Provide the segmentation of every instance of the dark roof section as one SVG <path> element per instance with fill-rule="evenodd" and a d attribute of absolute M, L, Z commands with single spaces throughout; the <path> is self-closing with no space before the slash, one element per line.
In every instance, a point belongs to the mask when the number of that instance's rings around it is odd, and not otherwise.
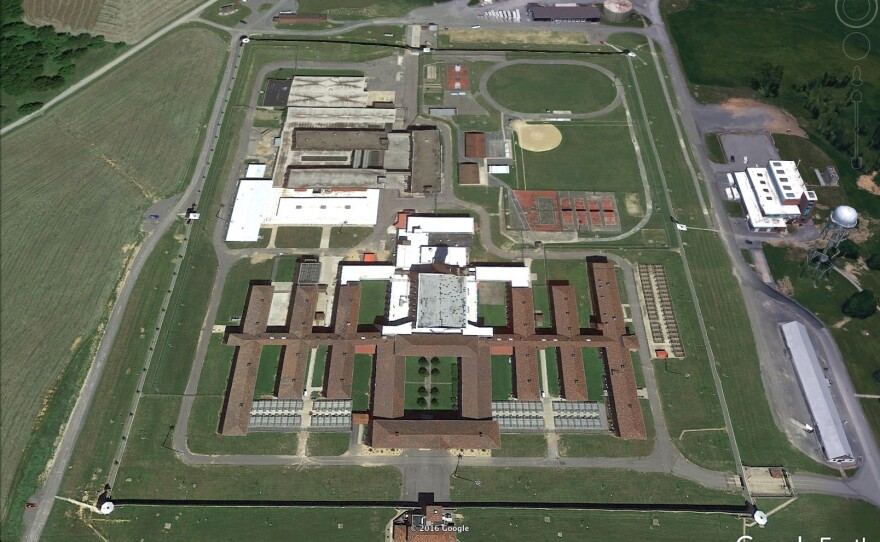
<path fill-rule="evenodd" d="M 372 408 L 373 416 L 377 418 L 399 418 L 404 416 L 405 356 L 394 356 L 394 344 L 385 342 L 378 345 L 375 363 L 375 372 L 372 397 L 373 404 Z"/>
<path fill-rule="evenodd" d="M 479 354 L 475 356 L 460 356 L 460 395 L 461 415 L 464 418 L 479 419 L 492 418 L 491 397 L 492 380 L 491 375 L 491 358 L 488 346 L 479 348 Z"/>
<path fill-rule="evenodd" d="M 434 190 L 440 191 L 440 174 L 442 167 L 440 159 L 441 139 L 439 130 L 435 129 L 428 130 L 413 130 L 412 135 L 412 161 L 411 192 L 418 193 Z"/>
<path fill-rule="evenodd" d="M 527 346 L 516 346 L 514 349 L 514 362 L 513 367 L 515 386 L 515 394 L 517 399 L 523 401 L 533 401 L 540 400 L 539 386 L 538 365 L 535 348 Z"/>
<path fill-rule="evenodd" d="M 466 132 L 464 136 L 465 146 L 465 150 L 464 155 L 469 158 L 484 158 L 487 156 L 486 143 L 486 137 L 484 132 Z"/>
<path fill-rule="evenodd" d="M 578 307 L 577 309 L 576 294 L 573 286 L 555 284 L 550 286 L 551 292 L 551 297 L 554 325 L 557 334 L 570 337 L 580 334 Z"/>
<path fill-rule="evenodd" d="M 262 105 L 266 107 L 286 107 L 292 81 L 289 79 L 270 79 L 267 83 L 266 91 L 264 92 Z"/>
<path fill-rule="evenodd" d="M 512 330 L 515 335 L 527 336 L 535 333 L 534 301 L 532 289 L 524 287 L 509 287 L 510 298 L 509 313 L 510 313 L 512 322 Z"/>
<path fill-rule="evenodd" d="M 298 342 L 283 347 L 283 353 L 281 359 L 281 365 L 277 393 L 278 399 L 282 400 L 301 399 L 306 385 L 306 371 L 311 350 L 305 342 Z"/>
<path fill-rule="evenodd" d="M 351 129 L 296 129 L 293 134 L 293 148 L 299 150 L 345 151 L 358 150 L 388 150 L 389 142 L 387 132 L 383 130 Z"/>
<path fill-rule="evenodd" d="M 601 15 L 601 11 L 596 6 L 583 4 L 571 5 L 547 5 L 531 3 L 526 5 L 526 11 L 532 14 L 533 20 L 540 21 L 596 21 L 600 19 Z"/>
<path fill-rule="evenodd" d="M 409 448 L 452 449 L 456 448 L 471 449 L 492 449 L 500 447 L 500 431 L 498 423 L 492 420 L 374 420 L 371 425 L 371 446 L 379 448 Z"/>
<path fill-rule="evenodd" d="M 564 398 L 571 401 L 588 401 L 585 371 L 581 347 L 576 345 L 565 345 L 558 348 L 559 367 L 561 374 L 561 391 Z"/>
<path fill-rule="evenodd" d="M 622 341 L 627 334 L 614 265 L 606 262 L 589 262 L 589 277 L 593 292 L 594 319 L 599 329 L 607 336 L 616 338 L 618 342 L 604 347 L 609 384 L 610 411 L 616 432 L 624 439 L 646 439 L 646 430 L 637 391 L 632 360 Z"/>
<path fill-rule="evenodd" d="M 479 185 L 479 166 L 477 163 L 467 162 L 459 163 L 458 174 L 458 180 L 461 185 Z"/>

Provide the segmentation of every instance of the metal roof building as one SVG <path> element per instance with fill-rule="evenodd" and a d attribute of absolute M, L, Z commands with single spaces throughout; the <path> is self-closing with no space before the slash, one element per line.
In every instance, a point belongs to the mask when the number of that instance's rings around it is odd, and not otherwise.
<path fill-rule="evenodd" d="M 817 358 L 812 344 L 804 326 L 799 322 L 788 322 L 780 326 L 786 344 L 789 350 L 793 364 L 827 460 L 836 463 L 854 463 L 854 457 L 838 412 L 831 395 L 830 387 Z"/>
<path fill-rule="evenodd" d="M 226 241 L 235 242 L 252 242 L 258 239 L 260 227 L 263 221 L 265 211 L 273 195 L 272 179 L 260 180 L 251 180 L 245 179 L 240 181 L 228 227 Z"/>

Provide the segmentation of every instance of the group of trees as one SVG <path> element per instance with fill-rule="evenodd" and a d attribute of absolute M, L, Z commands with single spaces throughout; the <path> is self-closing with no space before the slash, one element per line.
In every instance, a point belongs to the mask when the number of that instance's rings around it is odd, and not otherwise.
<path fill-rule="evenodd" d="M 851 155 L 856 147 L 856 138 L 860 139 L 857 146 L 864 171 L 870 171 L 880 167 L 880 118 L 866 114 L 863 109 L 856 122 L 853 112 L 856 102 L 866 98 L 861 90 L 850 85 L 852 78 L 851 74 L 841 70 L 825 70 L 822 75 L 811 78 L 800 78 L 792 84 L 792 88 L 803 100 L 803 106 L 815 121 L 815 127 L 830 144 L 843 153 Z"/>
<path fill-rule="evenodd" d="M 427 406 L 429 399 L 432 406 L 436 406 L 440 403 L 437 397 L 436 397 L 439 393 L 439 388 L 433 385 L 429 391 L 425 386 L 421 386 L 418 390 L 420 396 L 417 400 L 417 404 L 421 406 Z"/>
<path fill-rule="evenodd" d="M 878 299 L 872 291 L 868 290 L 864 290 L 854 294 L 844 302 L 841 308 L 843 314 L 852 318 L 864 319 L 869 317 L 877 312 Z M 838 247 L 839 251 L 838 256 L 850 259 L 857 260 L 860 255 L 860 246 L 850 239 L 847 239 L 840 243 Z M 865 260 L 869 269 L 874 270 L 880 270 L 880 253 L 875 253 Z"/>
<path fill-rule="evenodd" d="M 76 61 L 89 50 L 101 48 L 107 45 L 103 36 L 95 36 L 85 33 L 76 35 L 56 32 L 51 26 L 34 27 L 22 21 L 21 0 L 2 0 L 0 14 L 0 89 L 11 95 L 18 96 L 33 92 L 39 92 L 61 87 L 76 70 Z M 43 103 L 36 101 L 31 101 L 19 106 L 19 113 L 28 113 L 40 108 Z M 113 45 L 120 47 L 126 45 L 121 42 Z"/>
<path fill-rule="evenodd" d="M 779 65 L 774 65 L 766 61 L 759 65 L 758 69 L 754 73 L 750 82 L 752 89 L 760 91 L 764 97 L 776 97 L 778 96 L 784 70 L 783 66 Z"/>

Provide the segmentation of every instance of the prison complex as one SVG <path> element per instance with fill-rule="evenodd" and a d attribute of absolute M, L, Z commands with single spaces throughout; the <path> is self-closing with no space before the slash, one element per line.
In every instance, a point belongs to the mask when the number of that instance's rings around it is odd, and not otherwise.
<path fill-rule="evenodd" d="M 229 435 L 247 434 L 262 346 L 274 344 L 283 346 L 275 396 L 280 400 L 302 400 L 310 351 L 320 345 L 328 348 L 323 394 L 327 400 L 351 400 L 355 353 L 372 353 L 373 370 L 367 441 L 376 448 L 492 449 L 500 446 L 499 422 L 494 419 L 490 392 L 492 385 L 491 355 L 512 354 L 514 394 L 519 401 L 540 401 L 538 350 L 557 347 L 562 397 L 569 401 L 588 401 L 582 348 L 598 348 L 608 373 L 608 411 L 611 429 L 624 439 L 646 439 L 645 425 L 637 395 L 630 350 L 638 349 L 638 340 L 626 330 L 614 265 L 600 259 L 590 259 L 588 269 L 594 312 L 590 329 L 581 329 L 575 289 L 569 284 L 553 283 L 549 286 L 553 328 L 537 330 L 529 268 L 516 263 L 507 265 L 468 263 L 467 254 L 475 230 L 472 217 L 413 216 L 400 221 L 395 263 L 341 264 L 334 296 L 334 313 L 329 327 L 313 327 L 318 295 L 328 290 L 302 269 L 315 263 L 300 262 L 299 279 L 292 292 L 285 326 L 267 326 L 274 285 L 252 284 L 241 325 L 227 329 L 226 343 L 237 347 L 221 421 L 221 433 Z M 410 411 L 405 408 L 404 395 L 407 357 L 453 357 L 458 359 L 458 405 L 450 411 Z M 478 322 L 476 307 L 477 285 L 484 281 L 506 282 L 508 317 L 505 327 L 487 327 Z M 387 280 L 391 282 L 385 325 L 358 327 L 361 298 L 360 280 Z"/>

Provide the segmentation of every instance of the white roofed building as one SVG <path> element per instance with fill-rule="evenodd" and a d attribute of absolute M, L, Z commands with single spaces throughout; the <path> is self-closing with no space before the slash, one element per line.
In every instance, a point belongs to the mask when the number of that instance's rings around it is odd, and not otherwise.
<path fill-rule="evenodd" d="M 271 179 L 259 180 L 242 179 L 239 183 L 238 189 L 229 221 L 226 238 L 227 242 L 249 242 L 258 241 L 259 231 L 272 198 L 273 187 Z"/>
<path fill-rule="evenodd" d="M 742 204 L 747 214 L 750 229 L 759 232 L 784 232 L 788 223 L 803 223 L 810 218 L 817 200 L 815 192 L 808 190 L 797 169 L 796 163 L 789 161 L 770 161 L 766 168 L 757 167 L 747 168 L 745 172 L 737 172 L 729 175 L 730 180 L 734 183 L 741 197 Z"/>

